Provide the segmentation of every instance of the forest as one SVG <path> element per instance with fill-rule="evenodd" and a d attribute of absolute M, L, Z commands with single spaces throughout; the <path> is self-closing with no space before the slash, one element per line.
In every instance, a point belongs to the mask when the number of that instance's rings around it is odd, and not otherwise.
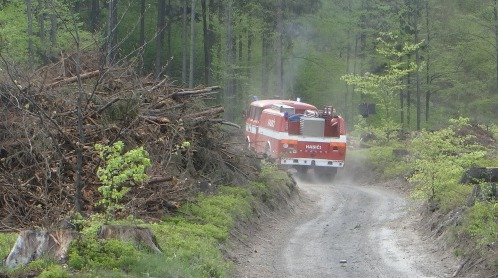
<path fill-rule="evenodd" d="M 496 185 L 461 184 L 467 169 L 474 167 L 498 167 L 498 1 L 440 0 L 135 0 L 0 0 L 0 196 L 0 258 L 15 241 L 12 233 L 31 227 L 52 227 L 66 221 L 84 237 L 69 249 L 69 271 L 44 260 L 33 266 L 38 274 L 47 269 L 55 273 L 94 272 L 105 268 L 120 273 L 144 273 L 142 267 L 149 267 L 157 277 L 230 277 L 230 268 L 218 247 L 230 238 L 235 221 L 250 214 L 255 197 L 266 201 L 272 193 L 279 198 L 295 189 L 295 181 L 244 148 L 241 133 L 246 106 L 255 98 L 298 99 L 320 107 L 332 105 L 347 122 L 349 160 L 368 157 L 364 166 L 379 179 L 401 179 L 415 199 L 422 200 L 438 222 L 456 223 L 453 242 L 471 240 L 461 253 L 467 258 L 459 271 L 466 272 L 484 259 L 493 272 L 498 266 L 495 243 L 498 238 L 498 218 Z M 158 234 L 159 245 L 170 247 L 158 256 L 110 240 L 103 244 L 95 238 L 98 223 L 138 223 Z M 154 265 L 167 261 L 170 273 Z M 482 253 L 465 253 L 475 247 Z M 197 192 L 206 193 L 194 202 Z M 230 186 L 249 182 L 249 186 Z"/>
<path fill-rule="evenodd" d="M 76 43 L 82 51 L 102 51 L 102 65 L 129 63 L 142 75 L 152 74 L 157 78 L 167 77 L 186 87 L 221 85 L 225 93 L 217 98 L 219 103 L 235 103 L 226 113 L 227 118 L 240 120 L 241 111 L 251 96 L 294 98 L 299 97 L 312 103 L 333 105 L 353 123 L 360 103 L 375 103 L 378 115 L 371 121 L 401 127 L 411 130 L 441 126 L 451 117 L 463 116 L 487 124 L 498 119 L 497 82 L 498 46 L 496 6 L 494 1 L 432 1 L 428 0 L 356 1 L 273 1 L 269 0 L 255 1 L 177 1 L 173 0 L 155 1 L 70 1 L 56 0 L 24 1 L 6 0 L 1 3 L 0 19 L 2 23 L 0 48 L 5 57 L 32 67 L 59 58 L 61 51 L 76 50 Z"/>

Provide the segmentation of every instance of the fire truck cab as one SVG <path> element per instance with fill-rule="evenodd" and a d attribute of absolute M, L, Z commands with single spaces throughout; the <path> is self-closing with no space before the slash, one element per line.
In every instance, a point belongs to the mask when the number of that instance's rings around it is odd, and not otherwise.
<path fill-rule="evenodd" d="M 247 112 L 245 135 L 248 146 L 258 152 L 272 158 L 279 164 L 289 166 L 302 173 L 311 168 L 321 177 L 331 178 L 335 176 L 337 169 L 343 167 L 346 153 L 346 129 L 344 119 L 336 114 L 332 107 L 328 106 L 321 110 L 310 104 L 288 100 L 258 100 L 251 103 Z"/>

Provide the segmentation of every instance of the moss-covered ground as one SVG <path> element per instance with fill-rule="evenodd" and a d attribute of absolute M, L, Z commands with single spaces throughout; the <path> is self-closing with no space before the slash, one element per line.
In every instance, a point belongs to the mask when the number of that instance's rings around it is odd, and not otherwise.
<path fill-rule="evenodd" d="M 159 254 L 150 253 L 146 248 L 135 246 L 131 243 L 114 240 L 100 240 L 96 239 L 97 231 L 104 220 L 104 216 L 96 215 L 81 221 L 82 228 L 80 238 L 72 243 L 67 263 L 62 265 L 42 259 L 34 261 L 27 266 L 12 270 L 0 269 L 0 273 L 14 277 L 21 277 L 29 273 L 35 273 L 42 277 L 228 277 L 233 265 L 223 257 L 222 245 L 229 239 L 230 232 L 236 225 L 237 221 L 245 221 L 252 216 L 255 206 L 272 203 L 272 199 L 279 194 L 290 194 L 293 184 L 287 174 L 270 165 L 265 165 L 258 180 L 242 185 L 220 187 L 217 193 L 213 195 L 200 194 L 193 201 L 183 205 L 176 213 L 158 222 L 146 223 L 138 219 L 131 219 L 116 221 L 117 224 L 131 224 L 151 228 L 163 253 Z M 0 256 L 5 258 L 14 243 L 17 235 L 13 233 L 0 234 Z"/>

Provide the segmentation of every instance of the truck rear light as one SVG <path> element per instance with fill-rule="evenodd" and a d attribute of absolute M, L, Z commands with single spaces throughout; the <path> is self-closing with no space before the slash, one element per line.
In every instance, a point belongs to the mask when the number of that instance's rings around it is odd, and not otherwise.
<path fill-rule="evenodd" d="M 281 140 L 281 142 L 284 146 L 287 145 L 297 145 L 298 143 L 298 141 L 296 140 Z"/>
<path fill-rule="evenodd" d="M 333 152 L 337 152 L 344 153 L 346 149 L 346 144 L 344 143 L 343 143 L 334 142 L 330 143 L 330 148 L 332 151 Z"/>
<path fill-rule="evenodd" d="M 297 153 L 297 140 L 282 140 L 281 143 L 283 148 L 286 153 L 294 154 Z"/>
<path fill-rule="evenodd" d="M 288 153 L 293 154 L 297 153 L 297 150 L 294 148 L 287 148 L 286 151 Z"/>

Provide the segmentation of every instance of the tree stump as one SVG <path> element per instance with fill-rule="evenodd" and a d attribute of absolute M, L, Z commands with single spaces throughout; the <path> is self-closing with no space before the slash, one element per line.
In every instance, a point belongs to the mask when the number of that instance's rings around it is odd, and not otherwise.
<path fill-rule="evenodd" d="M 492 199 L 496 200 L 498 198 L 498 194 L 496 184 L 498 181 L 498 168 L 473 167 L 466 170 L 460 181 L 461 183 L 466 184 L 474 184 L 474 186 L 471 194 L 467 200 L 467 206 L 473 206 L 476 200 L 488 200 Z"/>
<path fill-rule="evenodd" d="M 30 262 L 43 256 L 47 258 L 62 262 L 66 261 L 69 246 L 71 242 L 75 237 L 75 232 L 70 230 L 60 230 L 52 232 L 31 230 L 26 230 L 20 232 L 15 244 L 7 258 L 4 264 L 9 268 L 14 268 L 18 266 L 26 265 Z"/>
<path fill-rule="evenodd" d="M 151 251 L 158 253 L 162 253 L 155 236 L 148 228 L 134 226 L 114 225 L 103 225 L 100 229 L 98 233 L 98 237 L 102 239 L 116 239 L 124 241 L 129 241 L 147 248 Z"/>
<path fill-rule="evenodd" d="M 498 168 L 474 167 L 473 167 L 466 170 L 460 182 L 466 184 L 470 183 L 475 184 L 483 182 L 495 183 L 498 182 Z"/>

